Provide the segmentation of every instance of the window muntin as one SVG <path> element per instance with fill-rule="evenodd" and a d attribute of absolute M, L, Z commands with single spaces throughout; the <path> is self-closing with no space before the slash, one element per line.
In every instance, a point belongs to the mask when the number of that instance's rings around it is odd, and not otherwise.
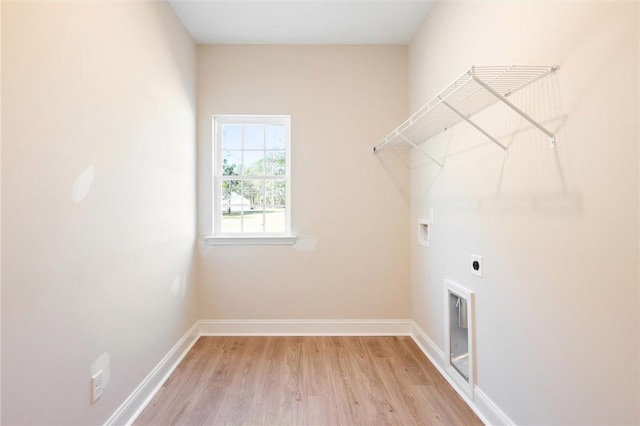
<path fill-rule="evenodd" d="M 213 169 L 214 199 L 213 218 L 214 236 L 291 236 L 290 213 L 290 116 L 214 116 L 213 121 Z"/>

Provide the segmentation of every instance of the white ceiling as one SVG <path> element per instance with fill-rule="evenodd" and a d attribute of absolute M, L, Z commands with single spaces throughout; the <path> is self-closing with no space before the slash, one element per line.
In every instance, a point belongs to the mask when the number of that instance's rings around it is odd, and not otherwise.
<path fill-rule="evenodd" d="M 195 41 L 200 44 L 408 44 L 428 13 L 433 0 L 291 0 L 285 1 L 259 0 L 169 0 L 171 5 Z"/>

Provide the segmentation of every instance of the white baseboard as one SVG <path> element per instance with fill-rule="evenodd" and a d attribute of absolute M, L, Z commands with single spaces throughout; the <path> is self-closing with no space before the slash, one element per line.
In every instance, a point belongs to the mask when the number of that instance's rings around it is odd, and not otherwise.
<path fill-rule="evenodd" d="M 200 336 L 199 331 L 199 324 L 197 321 L 147 376 L 106 422 L 104 426 L 119 425 L 128 425 L 132 424 L 182 360 Z"/>
<path fill-rule="evenodd" d="M 195 323 L 106 422 L 104 426 L 119 425 L 130 425 L 148 404 L 195 343 L 200 336 L 355 336 L 381 336 L 390 335 L 397 336 L 404 335 L 411 336 L 421 350 L 456 391 L 485 424 L 515 425 L 484 392 L 476 386 L 474 390 L 475 400 L 471 400 L 468 396 L 444 370 L 444 352 L 412 320 L 202 320 Z"/>
<path fill-rule="evenodd" d="M 413 323 L 411 327 L 411 335 L 414 340 L 423 351 L 428 358 L 435 364 L 442 365 L 445 359 L 444 353 L 423 330 L 414 323 Z"/>
<path fill-rule="evenodd" d="M 200 321 L 200 334 L 204 336 L 241 336 L 245 335 L 282 336 L 292 335 L 301 336 L 333 336 L 366 335 L 370 336 L 381 335 L 410 335 L 412 320 L 382 319 L 384 320 L 204 320 Z"/>
<path fill-rule="evenodd" d="M 485 424 L 500 425 L 516 425 L 481 389 L 476 386 L 474 391 L 475 397 L 475 403 L 480 411 L 487 414 L 488 422 Z"/>
<path fill-rule="evenodd" d="M 421 350 L 460 396 L 469 406 L 485 425 L 516 425 L 478 386 L 474 386 L 474 399 L 469 398 L 468 394 L 445 372 L 445 358 L 444 353 L 422 329 L 417 324 L 413 323 L 411 327 L 411 336 Z"/>
<path fill-rule="evenodd" d="M 128 425 L 132 424 L 195 343 L 200 336 L 214 336 L 271 335 L 275 336 L 282 335 L 334 336 L 345 335 L 410 335 L 412 320 L 389 320 L 205 320 L 197 321 L 191 328 L 158 364 L 106 422 L 104 426 L 119 425 Z"/>

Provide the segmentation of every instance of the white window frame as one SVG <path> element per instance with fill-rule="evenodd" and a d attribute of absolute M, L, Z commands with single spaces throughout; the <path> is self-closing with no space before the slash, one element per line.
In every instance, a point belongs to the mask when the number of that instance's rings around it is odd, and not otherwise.
<path fill-rule="evenodd" d="M 271 244 L 294 244 L 296 239 L 291 230 L 291 119 L 289 115 L 213 115 L 212 120 L 212 195 L 212 214 L 213 236 L 205 238 L 208 244 L 215 245 Z M 251 233 L 247 232 L 231 233 L 221 231 L 221 191 L 223 179 L 223 166 L 222 131 L 223 125 L 240 124 L 244 125 L 253 124 L 277 124 L 286 126 L 285 157 L 285 175 L 264 176 L 242 175 L 233 180 L 283 180 L 285 184 L 285 231 L 281 233 Z"/>

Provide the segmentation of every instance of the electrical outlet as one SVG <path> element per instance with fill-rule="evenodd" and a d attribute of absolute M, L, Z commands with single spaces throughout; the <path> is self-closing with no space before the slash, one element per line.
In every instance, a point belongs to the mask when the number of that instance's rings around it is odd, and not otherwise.
<path fill-rule="evenodd" d="M 102 396 L 103 392 L 103 371 L 101 370 L 94 374 L 91 378 L 91 404 L 93 404 Z"/>
<path fill-rule="evenodd" d="M 482 256 L 471 254 L 470 259 L 470 272 L 474 275 L 481 277 L 483 276 L 483 267 Z"/>

